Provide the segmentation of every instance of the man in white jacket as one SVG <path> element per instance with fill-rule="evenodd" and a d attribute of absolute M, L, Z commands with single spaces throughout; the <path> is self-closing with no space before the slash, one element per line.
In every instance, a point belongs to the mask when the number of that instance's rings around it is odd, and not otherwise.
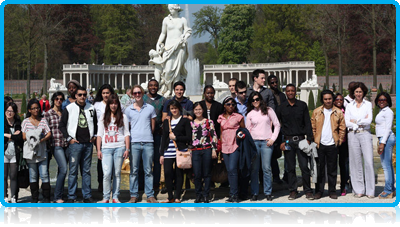
<path fill-rule="evenodd" d="M 64 109 L 59 127 L 64 136 L 69 144 L 68 150 L 69 158 L 68 192 L 68 198 L 67 202 L 72 203 L 76 201 L 76 194 L 78 174 L 78 166 L 81 165 L 82 173 L 82 186 L 83 202 L 88 203 L 96 202 L 92 199 L 91 192 L 91 176 L 90 172 L 93 149 L 93 144 L 96 140 L 97 126 L 97 121 L 96 112 L 91 104 L 86 103 L 87 92 L 85 88 L 79 87 L 76 94 L 76 102 L 69 105 Z"/>

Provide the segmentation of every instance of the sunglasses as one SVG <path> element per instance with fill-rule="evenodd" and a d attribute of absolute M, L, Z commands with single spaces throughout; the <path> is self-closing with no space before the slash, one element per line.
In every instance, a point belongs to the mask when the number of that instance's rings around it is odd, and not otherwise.
<path fill-rule="evenodd" d="M 63 101 L 65 99 L 59 98 L 55 98 L 55 101 Z"/>
<path fill-rule="evenodd" d="M 81 96 L 85 97 L 88 95 L 84 93 L 77 94 L 78 96 L 79 97 L 83 97 Z"/>
<path fill-rule="evenodd" d="M 233 107 L 237 105 L 234 103 L 227 103 L 224 105 L 229 106 L 233 106 Z"/>
<path fill-rule="evenodd" d="M 278 82 L 270 82 L 270 84 L 278 84 Z"/>
<path fill-rule="evenodd" d="M 387 101 L 387 99 L 378 99 L 379 102 L 383 102 Z"/>
<path fill-rule="evenodd" d="M 140 92 L 133 92 L 132 94 L 136 96 L 136 95 L 143 94 Z"/>
<path fill-rule="evenodd" d="M 238 94 L 242 94 L 242 95 L 247 93 L 247 91 L 242 91 L 244 92 L 238 92 Z"/>
<path fill-rule="evenodd" d="M 260 101 L 260 98 L 256 98 L 252 100 L 254 101 L 252 102 L 256 102 Z"/>

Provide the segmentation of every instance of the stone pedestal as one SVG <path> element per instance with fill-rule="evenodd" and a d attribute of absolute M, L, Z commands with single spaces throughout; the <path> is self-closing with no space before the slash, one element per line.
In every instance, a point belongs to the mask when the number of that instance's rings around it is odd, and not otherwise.
<path fill-rule="evenodd" d="M 318 96 L 317 98 L 318 92 L 318 87 L 300 87 L 301 92 L 300 93 L 300 100 L 306 102 L 308 106 L 309 93 L 312 92 L 314 96 L 314 100 L 316 103 Z"/>

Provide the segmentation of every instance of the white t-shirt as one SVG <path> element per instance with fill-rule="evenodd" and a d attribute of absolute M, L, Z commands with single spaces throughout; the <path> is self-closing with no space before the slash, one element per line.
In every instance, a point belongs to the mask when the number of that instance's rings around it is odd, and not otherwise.
<path fill-rule="evenodd" d="M 324 107 L 324 123 L 322 128 L 321 139 L 320 143 L 326 146 L 334 145 L 335 144 L 332 133 L 331 120 L 332 109 L 325 109 Z"/>
<path fill-rule="evenodd" d="M 125 114 L 123 114 L 123 118 L 124 126 L 118 128 L 115 123 L 115 118 L 112 118 L 110 123 L 106 129 L 104 126 L 104 114 L 103 114 L 98 122 L 98 131 L 97 136 L 100 136 L 102 139 L 102 149 L 107 148 L 112 148 L 125 147 L 125 138 L 126 136 L 130 137 L 129 127 L 129 123 L 127 118 Z"/>
<path fill-rule="evenodd" d="M 106 104 L 102 101 L 98 102 L 97 102 L 93 105 L 96 112 L 96 115 L 98 119 L 104 114 L 106 108 Z"/>

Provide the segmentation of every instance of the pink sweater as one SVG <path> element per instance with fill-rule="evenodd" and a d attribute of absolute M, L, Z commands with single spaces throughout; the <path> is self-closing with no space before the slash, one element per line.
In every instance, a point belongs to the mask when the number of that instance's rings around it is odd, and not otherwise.
<path fill-rule="evenodd" d="M 277 138 L 280 131 L 280 124 L 278 119 L 275 113 L 272 109 L 268 107 L 268 114 L 264 116 L 260 110 L 253 109 L 251 112 L 247 113 L 246 126 L 254 140 L 264 140 L 271 139 L 275 141 Z M 272 132 L 272 125 L 274 125 L 274 132 Z"/>

